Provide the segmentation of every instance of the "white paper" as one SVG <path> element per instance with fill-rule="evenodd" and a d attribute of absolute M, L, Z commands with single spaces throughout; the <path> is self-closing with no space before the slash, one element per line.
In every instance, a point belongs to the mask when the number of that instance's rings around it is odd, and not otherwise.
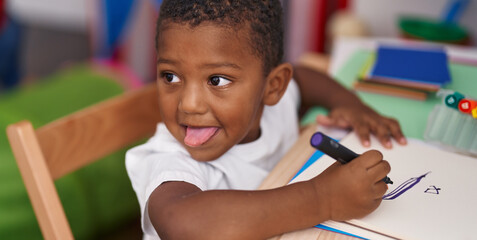
<path fill-rule="evenodd" d="M 388 194 L 401 184 L 411 179 L 429 173 L 419 182 L 393 200 L 384 200 L 377 210 L 362 219 L 355 219 L 347 222 L 354 225 L 401 239 L 476 239 L 474 232 L 477 227 L 477 159 L 467 156 L 445 151 L 415 139 L 408 139 L 407 146 L 401 146 L 394 142 L 391 150 L 383 148 L 375 138 L 371 138 L 372 144 L 371 148 L 364 148 L 355 134 L 351 133 L 339 143 L 360 154 L 370 149 L 376 149 L 382 152 L 385 160 L 389 161 L 392 169 L 389 176 L 395 184 L 389 185 Z M 292 182 L 307 180 L 320 173 L 336 161 L 325 155 L 294 179 Z M 354 229 L 350 224 L 330 221 L 323 224 L 344 231 Z"/>

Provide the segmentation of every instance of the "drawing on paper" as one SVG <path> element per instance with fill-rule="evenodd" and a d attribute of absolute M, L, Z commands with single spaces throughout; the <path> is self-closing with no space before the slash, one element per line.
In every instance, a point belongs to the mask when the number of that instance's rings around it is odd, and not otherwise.
<path fill-rule="evenodd" d="M 431 172 L 428 172 L 418 177 L 414 177 L 409 179 L 401 184 L 393 190 L 387 194 L 386 194 L 381 198 L 384 200 L 391 200 L 395 199 L 401 195 L 405 192 L 412 188 L 421 181 L 421 179 L 425 177 Z"/>
<path fill-rule="evenodd" d="M 435 194 L 439 194 L 439 190 L 440 192 L 441 188 L 439 188 L 433 185 L 429 186 L 424 192 L 424 193 Z"/>

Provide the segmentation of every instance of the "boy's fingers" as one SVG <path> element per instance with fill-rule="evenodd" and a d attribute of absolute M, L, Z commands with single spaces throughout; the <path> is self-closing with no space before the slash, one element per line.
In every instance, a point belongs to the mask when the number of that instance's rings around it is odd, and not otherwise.
<path fill-rule="evenodd" d="M 359 162 L 364 165 L 361 166 L 365 167 L 369 172 L 369 170 L 382 161 L 383 157 L 382 153 L 376 150 L 371 150 L 364 152 L 361 156 L 357 157 L 360 159 Z M 353 163 L 354 161 L 350 162 Z"/>
<path fill-rule="evenodd" d="M 333 123 L 331 119 L 327 116 L 323 115 L 317 115 L 316 118 L 316 122 L 320 125 L 326 126 L 328 127 L 333 125 Z"/>
<path fill-rule="evenodd" d="M 382 181 L 380 181 L 374 185 L 374 191 L 376 200 L 377 199 L 381 199 L 384 194 L 385 194 L 388 189 L 388 185 Z"/>
<path fill-rule="evenodd" d="M 369 168 L 368 169 L 368 174 L 374 178 L 372 179 L 376 182 L 379 182 L 385 177 L 388 175 L 391 169 L 391 167 L 389 163 L 387 161 L 383 160 L 381 161 L 375 165 Z"/>
<path fill-rule="evenodd" d="M 388 124 L 390 132 L 392 136 L 399 144 L 403 145 L 407 144 L 407 141 L 403 134 L 399 124 L 396 119 L 389 119 L 389 124 Z"/>
<path fill-rule="evenodd" d="M 387 125 L 381 124 L 377 127 L 376 136 L 382 145 L 386 148 L 392 148 L 390 131 Z"/>
<path fill-rule="evenodd" d="M 334 113 L 329 116 L 330 119 L 332 120 L 335 127 L 343 128 L 347 128 L 351 127 L 350 121 L 348 120 L 346 116 L 342 114 L 338 114 Z"/>
<path fill-rule="evenodd" d="M 350 126 L 350 123 L 342 118 L 340 118 L 335 121 L 336 122 L 336 126 L 344 129 L 349 128 L 350 128 L 351 124 Z"/>
<path fill-rule="evenodd" d="M 330 116 L 321 115 L 317 115 L 316 120 L 316 122 L 320 125 L 327 127 L 332 127 L 345 128 L 345 129 L 350 127 L 350 126 L 349 122 L 342 118 L 342 117 L 334 115 Z"/>
<path fill-rule="evenodd" d="M 369 147 L 370 145 L 370 130 L 368 125 L 363 123 L 359 123 L 354 126 L 354 130 L 358 136 L 361 142 L 364 147 Z"/>

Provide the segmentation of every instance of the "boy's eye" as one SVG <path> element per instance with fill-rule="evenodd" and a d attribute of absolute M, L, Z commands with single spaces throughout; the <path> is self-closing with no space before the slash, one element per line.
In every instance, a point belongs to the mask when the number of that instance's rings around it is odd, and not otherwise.
<path fill-rule="evenodd" d="M 171 73 L 163 73 L 163 77 L 166 81 L 170 83 L 179 82 L 180 80 L 177 76 Z"/>
<path fill-rule="evenodd" d="M 211 85 L 216 86 L 223 86 L 227 85 L 231 83 L 231 81 L 223 77 L 217 76 L 213 76 L 209 79 L 208 83 Z"/>

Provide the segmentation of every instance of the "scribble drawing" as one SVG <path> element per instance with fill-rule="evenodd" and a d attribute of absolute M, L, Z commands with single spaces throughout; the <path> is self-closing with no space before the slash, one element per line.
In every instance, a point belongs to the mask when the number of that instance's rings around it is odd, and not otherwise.
<path fill-rule="evenodd" d="M 405 192 L 413 187 L 418 183 L 420 182 L 422 178 L 427 177 L 425 176 L 432 172 L 428 172 L 418 177 L 415 177 L 411 178 L 404 182 L 393 190 L 387 194 L 386 194 L 381 198 L 384 200 L 391 200 L 395 199 Z"/>
<path fill-rule="evenodd" d="M 441 190 L 441 188 L 439 188 L 433 185 L 430 186 L 423 192 L 433 194 L 439 194 L 439 190 Z"/>

